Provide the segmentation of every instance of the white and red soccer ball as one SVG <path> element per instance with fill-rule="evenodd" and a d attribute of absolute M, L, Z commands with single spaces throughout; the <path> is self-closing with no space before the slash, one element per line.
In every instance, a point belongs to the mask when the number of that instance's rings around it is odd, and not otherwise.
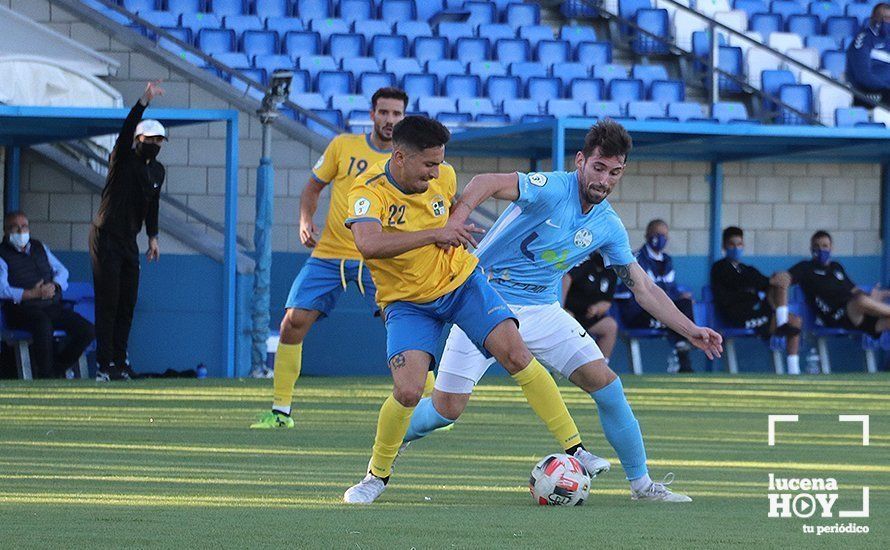
<path fill-rule="evenodd" d="M 582 464 L 574 457 L 564 454 L 550 454 L 535 465 L 532 471 L 529 484 L 530 491 L 535 502 L 541 505 L 575 506 L 583 504 L 588 499 L 591 480 L 589 474 Z"/>

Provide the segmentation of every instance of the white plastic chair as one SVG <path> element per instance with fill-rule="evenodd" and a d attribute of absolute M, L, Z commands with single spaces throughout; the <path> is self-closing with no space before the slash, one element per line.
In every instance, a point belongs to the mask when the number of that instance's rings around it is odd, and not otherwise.
<path fill-rule="evenodd" d="M 709 25 L 706 20 L 697 14 L 677 10 L 674 15 L 672 25 L 673 33 L 677 47 L 688 52 L 692 51 L 692 34 L 697 31 L 707 30 Z"/>
<path fill-rule="evenodd" d="M 784 53 L 791 49 L 799 49 L 804 47 L 802 38 L 797 33 L 775 32 L 768 37 L 768 46 L 780 52 Z"/>
<path fill-rule="evenodd" d="M 746 72 L 748 80 L 748 84 L 758 89 L 761 89 L 761 75 L 762 71 L 779 69 L 781 66 L 781 59 L 771 52 L 757 47 L 751 47 L 746 56 Z"/>
<path fill-rule="evenodd" d="M 835 126 L 835 110 L 839 108 L 848 108 L 852 105 L 853 99 L 852 93 L 841 87 L 824 81 L 816 95 L 817 98 L 816 105 L 819 117 L 822 123 L 828 126 Z"/>

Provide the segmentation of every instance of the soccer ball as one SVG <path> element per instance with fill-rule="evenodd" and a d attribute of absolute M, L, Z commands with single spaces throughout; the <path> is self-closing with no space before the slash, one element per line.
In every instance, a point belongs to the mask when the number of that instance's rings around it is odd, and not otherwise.
<path fill-rule="evenodd" d="M 574 457 L 564 454 L 551 454 L 546 457 L 536 464 L 531 473 L 529 484 L 530 491 L 535 502 L 541 505 L 575 506 L 583 504 L 588 497 L 591 480 L 589 474 L 582 464 Z"/>

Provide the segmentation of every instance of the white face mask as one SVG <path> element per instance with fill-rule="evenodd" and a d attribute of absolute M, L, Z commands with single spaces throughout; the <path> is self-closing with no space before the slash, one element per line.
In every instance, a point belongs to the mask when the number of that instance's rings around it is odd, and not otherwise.
<path fill-rule="evenodd" d="M 9 236 L 9 240 L 12 245 L 20 249 L 24 249 L 29 242 L 30 238 L 30 233 L 11 233 Z"/>

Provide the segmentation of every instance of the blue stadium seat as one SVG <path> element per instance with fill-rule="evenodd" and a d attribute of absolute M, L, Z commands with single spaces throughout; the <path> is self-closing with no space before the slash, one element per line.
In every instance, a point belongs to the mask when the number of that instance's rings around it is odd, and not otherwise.
<path fill-rule="evenodd" d="M 259 84 L 267 85 L 267 76 L 264 70 L 258 69 L 242 69 L 238 71 L 241 76 L 248 78 Z M 229 82 L 237 89 L 242 92 L 247 91 L 247 85 L 240 78 L 236 78 L 230 75 Z M 251 95 L 256 94 L 256 98 L 261 100 L 264 95 L 262 91 L 252 88 L 250 92 Z"/>
<path fill-rule="evenodd" d="M 619 103 L 612 101 L 589 101 L 585 103 L 585 112 L 586 116 L 599 119 L 610 118 L 618 118 L 623 115 L 621 106 Z"/>
<path fill-rule="evenodd" d="M 558 118 L 579 117 L 584 117 L 584 103 L 572 99 L 551 99 L 546 102 L 545 107 L 545 112 Z"/>
<path fill-rule="evenodd" d="M 309 91 L 311 87 L 311 77 L 307 71 L 303 70 L 291 69 L 293 76 L 290 89 L 292 93 L 305 93 Z M 273 74 L 266 69 L 266 74 L 270 75 Z"/>
<path fill-rule="evenodd" d="M 651 83 L 647 96 L 649 100 L 662 103 L 681 102 L 685 100 L 685 86 L 683 82 L 678 80 L 656 80 Z"/>
<path fill-rule="evenodd" d="M 177 27 L 162 27 L 161 29 L 167 33 L 185 43 L 189 44 L 193 44 L 193 37 L 190 29 L 176 26 Z"/>
<path fill-rule="evenodd" d="M 739 80 L 736 81 L 722 74 L 719 75 L 718 82 L 719 89 L 724 92 L 735 93 L 741 92 L 743 88 L 739 81 L 745 82 L 744 65 L 744 57 L 741 48 L 730 46 L 719 46 L 718 68 L 735 77 Z"/>
<path fill-rule="evenodd" d="M 412 55 L 422 64 L 432 60 L 440 60 L 448 57 L 448 40 L 444 37 L 419 37 L 413 41 L 412 50 Z"/>
<path fill-rule="evenodd" d="M 262 54 L 254 56 L 252 64 L 255 68 L 265 70 L 267 74 L 271 75 L 274 71 L 279 69 L 292 70 L 295 68 L 294 62 L 289 56 L 282 54 Z M 304 91 L 308 91 L 308 86 Z"/>
<path fill-rule="evenodd" d="M 608 85 L 611 80 L 618 78 L 623 79 L 628 77 L 628 70 L 624 65 L 616 64 L 603 64 L 593 66 L 592 76 L 596 78 L 601 78 Z"/>
<path fill-rule="evenodd" d="M 425 96 L 435 96 L 438 92 L 439 85 L 436 75 L 424 73 L 409 73 L 404 76 L 401 86 L 404 91 L 408 94 L 410 98 L 415 98 Z"/>
<path fill-rule="evenodd" d="M 178 15 L 169 12 L 163 11 L 147 10 L 149 11 L 139 11 L 138 16 L 148 22 L 157 27 L 178 27 Z"/>
<path fill-rule="evenodd" d="M 501 39 L 510 39 L 517 38 L 516 32 L 513 28 L 506 24 L 500 23 L 494 23 L 492 24 L 486 24 L 478 26 L 478 36 L 488 38 L 493 43 Z"/>
<path fill-rule="evenodd" d="M 718 102 L 713 105 L 711 116 L 722 123 L 728 123 L 734 121 L 748 121 L 748 112 L 746 107 L 743 103 L 737 102 Z"/>
<path fill-rule="evenodd" d="M 638 120 L 661 118 L 665 117 L 665 108 L 661 103 L 650 101 L 630 101 L 627 106 L 627 115 Z"/>
<path fill-rule="evenodd" d="M 200 30 L 197 35 L 196 44 L 197 48 L 207 54 L 212 54 L 230 52 L 235 50 L 235 34 L 232 30 L 226 29 L 212 29 L 206 28 Z"/>
<path fill-rule="evenodd" d="M 345 34 L 332 34 L 329 40 L 328 51 L 330 55 L 337 59 L 343 59 L 351 57 L 361 57 L 365 55 L 365 39 L 362 35 L 353 33 Z"/>
<path fill-rule="evenodd" d="M 580 42 L 576 48 L 574 59 L 588 67 L 589 69 L 598 65 L 608 64 L 612 63 L 612 50 L 611 43 L 607 42 Z"/>
<path fill-rule="evenodd" d="M 591 3 L 587 0 L 565 0 L 560 3 L 560 13 L 565 17 L 569 19 L 586 18 L 593 18 L 599 16 L 599 11 L 596 7 L 596 3 Z"/>
<path fill-rule="evenodd" d="M 353 76 L 350 72 L 337 70 L 325 70 L 317 72 L 315 91 L 328 99 L 334 95 L 352 94 L 354 91 L 354 81 Z"/>
<path fill-rule="evenodd" d="M 176 14 L 196 13 L 201 12 L 203 4 L 202 0 L 166 0 L 166 10 Z"/>
<path fill-rule="evenodd" d="M 621 78 L 617 78 L 607 82 L 608 93 L 609 99 L 623 104 L 632 101 L 641 101 L 644 97 L 642 81 L 637 79 Z"/>
<path fill-rule="evenodd" d="M 409 43 L 413 43 L 417 37 L 423 36 L 428 37 L 433 35 L 432 29 L 426 21 L 412 21 L 400 20 L 395 23 L 394 30 L 395 34 L 403 35 L 408 39 Z"/>
<path fill-rule="evenodd" d="M 524 115 L 521 120 L 521 123 L 525 124 L 530 123 L 535 123 L 555 120 L 555 117 L 553 115 L 545 114 L 539 114 L 537 115 Z"/>
<path fill-rule="evenodd" d="M 382 0 L 379 5 L 379 19 L 386 21 L 407 21 L 416 19 L 416 12 L 414 0 Z"/>
<path fill-rule="evenodd" d="M 321 40 L 317 32 L 307 31 L 290 31 L 285 34 L 282 51 L 293 58 L 308 55 L 318 55 L 321 51 Z"/>
<path fill-rule="evenodd" d="M 461 37 L 471 37 L 475 36 L 473 26 L 467 23 L 462 22 L 442 21 L 436 27 L 436 35 L 440 37 L 444 37 L 453 42 L 454 41 Z"/>
<path fill-rule="evenodd" d="M 491 56 L 490 49 L 490 41 L 486 38 L 478 38 L 462 37 L 456 40 L 454 48 L 454 58 L 466 64 L 471 62 L 488 60 Z"/>
<path fill-rule="evenodd" d="M 334 126 L 339 127 L 343 127 L 343 116 L 341 111 L 329 109 L 313 109 L 312 113 Z M 304 123 L 310 130 L 326 138 L 332 138 L 338 133 L 320 124 L 313 119 L 305 117 Z"/>
<path fill-rule="evenodd" d="M 648 94 L 652 83 L 656 80 L 667 80 L 670 78 L 666 68 L 662 65 L 640 64 L 635 64 L 631 70 L 631 77 L 642 80 L 644 85 L 644 93 Z"/>
<path fill-rule="evenodd" d="M 340 19 L 334 19 L 329 18 L 325 19 L 317 19 L 308 21 L 308 29 L 319 34 L 323 46 L 328 44 L 330 37 L 334 34 L 347 34 L 351 32 L 350 24 L 346 20 Z"/>
<path fill-rule="evenodd" d="M 293 103 L 294 103 L 298 106 L 308 110 L 319 109 L 325 109 L 327 106 L 327 101 L 320 94 L 314 93 L 297 93 L 291 92 L 288 99 Z"/>
<path fill-rule="evenodd" d="M 504 20 L 508 24 L 515 28 L 519 28 L 523 26 L 540 24 L 540 6 L 536 3 L 532 4 L 524 3 L 509 3 L 505 11 Z"/>
<path fill-rule="evenodd" d="M 698 103 L 679 101 L 668 103 L 667 112 L 667 116 L 675 118 L 681 121 L 686 121 L 692 119 L 699 119 L 703 118 L 702 105 Z"/>
<path fill-rule="evenodd" d="M 528 40 L 532 50 L 536 49 L 538 44 L 542 41 L 554 41 L 554 35 L 551 27 L 547 25 L 532 25 L 532 26 L 519 27 L 518 37 Z"/>
<path fill-rule="evenodd" d="M 333 58 L 329 56 L 315 55 L 305 55 L 299 57 L 297 61 L 297 67 L 304 70 L 308 71 L 313 80 L 321 71 L 337 71 L 337 64 Z"/>
<path fill-rule="evenodd" d="M 295 0 L 294 3 L 296 11 L 296 15 L 300 17 L 303 21 L 319 18 L 328 18 L 332 16 L 333 12 L 330 0 Z"/>
<path fill-rule="evenodd" d="M 153 11 L 157 8 L 155 0 L 122 0 L 117 3 L 132 13 L 149 11 Z"/>
<path fill-rule="evenodd" d="M 828 36 L 819 35 L 817 36 L 809 36 L 805 38 L 805 47 L 815 49 L 819 52 L 820 58 L 825 51 L 829 50 L 833 50 L 837 48 L 837 44 L 834 39 Z"/>
<path fill-rule="evenodd" d="M 639 9 L 649 9 L 653 7 L 651 0 L 618 0 L 618 15 L 623 18 L 629 20 L 633 20 Z"/>
<path fill-rule="evenodd" d="M 393 58 L 384 60 L 383 67 L 384 71 L 394 74 L 397 81 L 401 82 L 406 74 L 413 73 L 422 73 L 423 69 L 420 63 L 414 58 Z"/>
<path fill-rule="evenodd" d="M 372 20 L 374 17 L 375 5 L 372 0 L 340 0 L 339 4 L 338 17 L 349 22 Z"/>
<path fill-rule="evenodd" d="M 561 79 L 564 87 L 567 87 L 569 83 L 578 78 L 586 78 L 590 75 L 588 68 L 583 64 L 576 62 L 562 62 L 560 63 L 555 63 L 552 65 L 550 70 L 552 75 Z"/>
<path fill-rule="evenodd" d="M 757 32 L 761 35 L 764 41 L 768 40 L 770 34 L 777 32 L 781 32 L 783 28 L 782 16 L 776 13 L 755 13 L 749 20 L 749 30 Z"/>
<path fill-rule="evenodd" d="M 302 21 L 296 18 L 289 18 L 291 17 L 281 18 L 266 18 L 266 29 L 268 30 L 275 31 L 278 35 L 280 43 L 282 42 L 286 33 L 292 31 L 301 31 L 305 30 Z"/>
<path fill-rule="evenodd" d="M 562 83 L 557 77 L 531 77 L 526 84 L 526 96 L 537 101 L 543 106 L 545 101 L 552 99 L 558 99 L 563 97 L 562 90 Z"/>
<path fill-rule="evenodd" d="M 486 96 L 490 98 L 494 103 L 500 105 L 503 101 L 508 100 L 517 99 L 521 97 L 522 85 L 520 79 L 514 76 L 503 76 L 495 75 L 490 77 L 486 83 Z"/>
<path fill-rule="evenodd" d="M 222 25 L 216 15 L 204 13 L 183 13 L 180 17 L 180 26 L 191 29 L 194 35 L 200 30 L 206 28 L 214 30 L 218 30 Z"/>
<path fill-rule="evenodd" d="M 854 37 L 858 29 L 858 22 L 854 17 L 831 17 L 826 21 L 825 28 L 825 34 L 835 39 L 839 44 L 844 40 Z"/>
<path fill-rule="evenodd" d="M 466 1 L 463 5 L 463 11 L 469 11 L 470 15 L 466 22 L 472 25 L 476 26 L 495 22 L 497 18 L 495 5 L 491 2 L 483 1 Z"/>
<path fill-rule="evenodd" d="M 540 62 L 549 66 L 558 63 L 562 63 L 571 60 L 571 53 L 569 43 L 561 40 L 544 40 L 538 43 L 535 57 Z"/>
<path fill-rule="evenodd" d="M 749 20 L 756 13 L 767 13 L 769 10 L 767 4 L 762 0 L 734 0 L 733 5 L 733 9 L 745 11 Z"/>
<path fill-rule="evenodd" d="M 544 65 L 534 62 L 520 62 L 516 63 L 513 63 L 508 66 L 509 75 L 520 77 L 524 87 L 529 79 L 533 77 L 544 77 L 548 76 L 547 69 Z"/>
<path fill-rule="evenodd" d="M 357 79 L 361 73 L 368 72 L 377 72 L 380 68 L 376 59 L 368 57 L 356 57 L 354 58 L 345 58 L 341 60 L 341 66 L 342 70 L 348 71 L 353 74 L 353 77 Z"/>
<path fill-rule="evenodd" d="M 479 76 L 484 86 L 490 76 L 503 76 L 507 75 L 507 67 L 497 61 L 476 61 L 468 64 L 467 69 L 468 74 Z"/>
<path fill-rule="evenodd" d="M 591 78 L 575 78 L 569 83 L 567 95 L 577 100 L 586 102 L 589 101 L 601 100 L 603 98 L 604 84 L 601 79 Z"/>
<path fill-rule="evenodd" d="M 510 123 L 510 117 L 504 114 L 494 113 L 480 113 L 473 119 L 477 122 L 496 125 L 505 125 Z"/>
<path fill-rule="evenodd" d="M 787 32 L 795 33 L 804 38 L 815 35 L 821 34 L 822 23 L 817 15 L 811 14 L 795 14 L 790 16 L 786 24 Z"/>
<path fill-rule="evenodd" d="M 446 77 L 453 74 L 457 75 L 466 74 L 466 66 L 457 60 L 443 59 L 445 60 L 432 60 L 426 63 L 426 69 L 427 72 L 435 75 L 440 83 L 444 83 Z"/>
<path fill-rule="evenodd" d="M 383 36 L 388 37 L 392 34 L 392 23 L 388 21 L 373 20 L 361 21 L 356 20 L 352 24 L 352 32 L 358 33 L 365 36 L 366 42 L 370 44 L 375 36 Z"/>
<path fill-rule="evenodd" d="M 273 31 L 263 30 L 258 31 L 253 30 L 245 32 L 242 36 L 240 50 L 252 57 L 256 55 L 275 54 L 279 51 L 279 43 L 277 33 Z"/>
<path fill-rule="evenodd" d="M 639 55 L 658 55 L 670 53 L 670 19 L 666 9 L 639 9 L 635 17 L 636 23 L 642 30 L 665 40 L 660 41 L 642 32 L 634 32 L 634 38 L 632 44 L 633 51 Z"/>
<path fill-rule="evenodd" d="M 565 25 L 561 27 L 559 35 L 560 39 L 564 40 L 570 43 L 573 51 L 575 51 L 578 45 L 582 42 L 596 42 L 597 40 L 596 34 L 593 27 L 584 25 Z"/>
<path fill-rule="evenodd" d="M 429 21 L 439 12 L 443 9 L 443 0 L 421 0 L 420 2 L 416 2 L 417 19 L 421 21 Z"/>
<path fill-rule="evenodd" d="M 253 12 L 258 16 L 264 19 L 271 17 L 286 17 L 290 15 L 290 4 L 289 0 L 253 0 Z"/>
<path fill-rule="evenodd" d="M 870 119 L 868 110 L 862 107 L 854 107 L 850 108 L 837 108 L 835 112 L 835 125 L 838 127 L 854 127 L 860 123 L 866 123 L 870 122 Z"/>
<path fill-rule="evenodd" d="M 212 0 L 212 2 L 208 2 L 208 7 L 212 7 L 212 12 L 221 17 L 224 16 L 239 15 L 247 11 L 243 10 L 244 5 L 242 0 Z"/>
<path fill-rule="evenodd" d="M 495 114 L 496 110 L 490 99 L 486 98 L 459 98 L 457 101 L 457 108 L 459 112 L 465 113 L 469 113 L 473 118 L 477 118 L 481 114 Z"/>
<path fill-rule="evenodd" d="M 332 108 L 345 113 L 349 113 L 355 110 L 359 110 L 367 112 L 370 111 L 371 107 L 370 97 L 362 94 L 347 94 L 343 95 L 333 96 L 330 101 Z"/>
<path fill-rule="evenodd" d="M 247 55 L 241 52 L 229 52 L 227 53 L 220 53 L 213 55 L 213 58 L 224 65 L 237 70 L 242 70 L 251 68 L 250 60 Z"/>
<path fill-rule="evenodd" d="M 513 123 L 520 122 L 525 116 L 532 115 L 537 115 L 540 111 L 539 106 L 537 101 L 530 99 L 508 99 L 503 102 L 502 109 L 503 113 L 508 116 Z"/>
<path fill-rule="evenodd" d="M 445 77 L 442 86 L 442 95 L 453 98 L 468 97 L 481 97 L 482 87 L 481 81 L 478 76 L 465 74 L 461 75 L 452 74 Z"/>
<path fill-rule="evenodd" d="M 696 31 L 692 33 L 692 53 L 696 58 L 694 65 L 696 71 L 705 72 L 707 69 L 706 61 L 710 59 L 711 35 L 710 31 Z M 717 32 L 718 46 L 728 46 L 725 34 Z"/>
<path fill-rule="evenodd" d="M 380 63 L 384 59 L 389 58 L 406 57 L 408 53 L 408 41 L 404 36 L 394 35 L 387 36 L 385 35 L 375 35 L 370 42 L 369 55 L 375 57 Z"/>
<path fill-rule="evenodd" d="M 813 115 L 813 94 L 812 87 L 807 84 L 785 84 L 780 87 L 778 97 L 785 104 L 807 115 Z M 811 122 L 802 116 L 787 109 L 783 107 L 780 119 L 783 125 L 809 125 Z"/>
<path fill-rule="evenodd" d="M 870 17 L 873 9 L 873 5 L 866 3 L 855 3 L 851 2 L 846 5 L 845 10 L 845 15 L 856 18 L 861 26 L 865 25 Z"/>
<path fill-rule="evenodd" d="M 770 11 L 771 13 L 780 15 L 784 24 L 788 21 L 791 15 L 796 14 L 803 14 L 807 12 L 805 6 L 794 0 L 773 0 L 770 4 Z"/>
<path fill-rule="evenodd" d="M 391 87 L 396 85 L 397 81 L 394 75 L 388 72 L 373 72 L 369 73 L 363 73 L 359 76 L 357 90 L 358 92 L 363 94 L 370 98 L 378 89 L 386 87 Z"/>
<path fill-rule="evenodd" d="M 419 110 L 428 113 L 428 116 L 435 118 L 439 113 L 444 112 L 452 113 L 456 112 L 456 103 L 453 98 L 433 96 L 422 96 L 418 98 L 417 105 Z"/>
<path fill-rule="evenodd" d="M 778 93 L 781 86 L 788 84 L 796 84 L 795 76 L 790 71 L 784 70 L 766 70 L 762 72 L 762 80 L 761 89 L 763 93 L 771 96 L 778 97 Z M 769 100 L 763 99 L 763 109 L 766 111 L 772 111 L 777 108 L 777 104 Z"/>
<path fill-rule="evenodd" d="M 528 41 L 521 39 L 500 39 L 494 44 L 495 57 L 504 64 L 508 64 L 516 62 L 530 61 L 530 47 Z"/>
<path fill-rule="evenodd" d="M 831 17 L 842 16 L 844 15 L 844 2 L 821 0 L 823 1 L 814 1 L 809 4 L 809 13 L 816 15 L 823 24 Z"/>
<path fill-rule="evenodd" d="M 846 81 L 846 53 L 838 50 L 828 50 L 823 53 L 821 59 L 821 68 L 828 71 L 833 78 L 843 81 Z"/>
<path fill-rule="evenodd" d="M 345 117 L 345 122 L 347 125 L 347 130 L 351 133 L 367 133 L 367 131 L 373 127 L 373 122 L 370 117 L 370 114 L 368 110 L 351 110 Z"/>
<path fill-rule="evenodd" d="M 472 116 L 468 113 L 446 112 L 439 112 L 434 118 L 439 122 L 448 127 L 452 133 L 463 131 L 463 129 L 459 127 L 467 123 L 472 122 Z"/>

